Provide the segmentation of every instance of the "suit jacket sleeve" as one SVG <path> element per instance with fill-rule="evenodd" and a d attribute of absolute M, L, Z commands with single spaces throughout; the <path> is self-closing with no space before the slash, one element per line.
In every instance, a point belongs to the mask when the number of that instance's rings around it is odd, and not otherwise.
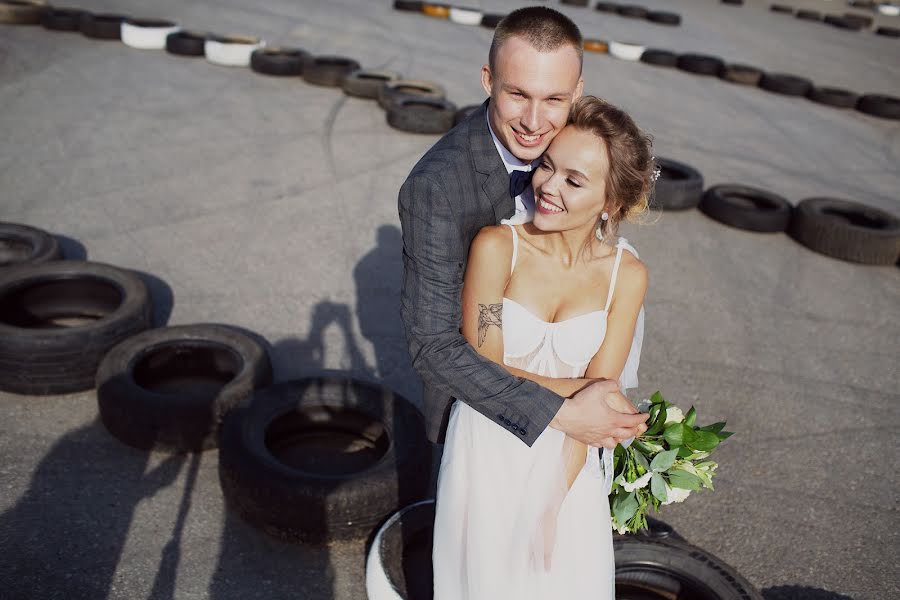
<path fill-rule="evenodd" d="M 404 277 L 401 298 L 401 314 L 410 350 L 413 366 L 427 384 L 447 395 L 463 401 L 515 435 L 530 446 L 553 418 L 564 401 L 561 397 L 531 381 L 513 376 L 502 367 L 480 356 L 460 333 L 461 313 L 461 293 L 469 241 L 463 233 L 459 217 L 437 181 L 427 174 L 413 174 L 402 186 L 399 196 L 399 211 L 403 234 Z"/>

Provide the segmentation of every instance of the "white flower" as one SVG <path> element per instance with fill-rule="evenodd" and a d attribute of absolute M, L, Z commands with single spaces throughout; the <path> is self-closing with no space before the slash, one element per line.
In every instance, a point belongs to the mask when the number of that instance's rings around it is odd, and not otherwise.
<path fill-rule="evenodd" d="M 692 491 L 678 488 L 673 488 L 666 484 L 666 492 L 667 500 L 661 504 L 665 506 L 674 502 L 677 503 L 683 502 L 690 494 Z"/>
<path fill-rule="evenodd" d="M 684 418 L 683 412 L 678 407 L 673 405 L 666 409 L 666 419 L 665 424 L 676 422 L 681 422 Z"/>
<path fill-rule="evenodd" d="M 647 473 L 633 482 L 627 482 L 624 477 L 624 473 L 619 475 L 614 481 L 624 488 L 626 492 L 633 492 L 634 490 L 646 487 L 649 483 L 652 476 L 652 472 L 647 472 Z"/>

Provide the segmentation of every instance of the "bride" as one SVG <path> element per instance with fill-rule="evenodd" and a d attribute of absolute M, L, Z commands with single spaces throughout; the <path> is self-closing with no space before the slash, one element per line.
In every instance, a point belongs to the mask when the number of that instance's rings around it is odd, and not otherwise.
<path fill-rule="evenodd" d="M 650 141 L 626 113 L 596 97 L 586 96 L 574 102 L 567 126 L 553 140 L 532 177 L 536 211 L 532 223 L 485 227 L 472 242 L 464 283 L 462 334 L 481 355 L 566 397 L 598 378 L 617 380 L 622 390 L 636 386 L 643 325 L 642 303 L 647 285 L 647 270 L 625 238 L 615 238 L 619 222 L 646 209 L 654 173 Z M 548 426 L 530 448 L 462 401 L 453 403 L 438 480 L 433 557 L 435 600 L 537 600 L 614 599 L 614 567 L 608 499 L 612 452 L 587 446 Z M 626 411 L 626 399 L 619 394 L 617 410 Z"/>

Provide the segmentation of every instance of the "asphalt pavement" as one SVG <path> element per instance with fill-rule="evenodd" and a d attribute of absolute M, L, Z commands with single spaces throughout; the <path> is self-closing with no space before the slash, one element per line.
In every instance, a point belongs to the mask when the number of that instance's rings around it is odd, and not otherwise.
<path fill-rule="evenodd" d="M 402 272 L 396 194 L 407 173 L 437 137 L 396 132 L 374 102 L 344 96 L 339 90 L 251 72 L 36 27 L 0 25 L 0 220 L 31 224 L 59 235 L 67 255 L 139 270 L 152 284 L 158 325 L 215 322 L 237 325 L 266 338 L 278 381 L 330 369 L 376 379 L 420 404 L 420 385 L 409 366 L 396 305 Z M 622 229 L 650 270 L 639 398 L 658 390 L 683 408 L 696 404 L 702 423 L 725 419 L 736 434 L 716 452 L 720 464 L 715 493 L 702 492 L 661 514 L 687 538 L 732 564 L 771 600 L 887 599 L 900 597 L 897 457 L 900 453 L 900 269 L 847 263 L 812 252 L 782 234 L 758 234 L 729 228 L 694 211 L 652 213 Z M 216 473 L 217 452 L 179 456 L 134 451 L 112 438 L 99 423 L 94 392 L 40 398 L 0 394 L 0 599 L 364 599 L 364 542 L 298 547 L 276 542 L 225 511 Z M 677 71 L 588 53 L 585 58 L 586 91 L 626 108 L 653 137 L 656 154 L 688 163 L 704 173 L 706 184 L 743 183 L 775 191 L 794 203 L 812 196 L 842 196 L 900 215 L 900 123 Z M 78 0 L 88 10 L 173 19 L 186 28 L 261 36 L 270 43 L 355 58 L 368 68 L 385 68 L 440 83 L 459 106 L 483 101 L 478 71 L 487 57 L 491 31 L 392 10 L 389 0 L 155 2 Z M 740 7 L 709 0 L 644 0 L 645 6 L 682 13 L 682 26 L 668 27 L 547 1 L 575 19 L 587 37 L 633 42 L 680 52 L 701 52 L 855 91 L 900 96 L 900 41 L 866 32 L 850 32 L 769 12 L 768 2 L 748 0 Z M 850 10 L 839 0 L 789 0 L 794 6 L 832 12 Z M 526 2 L 467 0 L 465 4 L 503 13 Z M 878 17 L 877 23 L 900 27 L 900 17 Z"/>

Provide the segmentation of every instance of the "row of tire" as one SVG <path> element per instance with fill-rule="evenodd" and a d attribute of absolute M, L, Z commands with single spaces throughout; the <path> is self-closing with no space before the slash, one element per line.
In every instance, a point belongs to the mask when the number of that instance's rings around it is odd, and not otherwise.
<path fill-rule="evenodd" d="M 882 94 L 858 94 L 841 88 L 816 86 L 808 79 L 784 73 L 767 73 L 755 67 L 739 64 L 728 64 L 719 57 L 695 53 L 679 54 L 662 49 L 650 48 L 638 44 L 585 38 L 584 49 L 591 52 L 608 54 L 618 59 L 641 62 L 662 67 L 676 67 L 683 71 L 698 75 L 715 76 L 729 82 L 752 86 L 783 95 L 805 97 L 815 102 L 837 108 L 852 108 L 869 115 L 887 119 L 900 119 L 900 99 Z M 397 0 L 394 5 L 397 9 L 419 12 L 432 17 L 449 18 L 455 8 L 448 5 L 437 5 L 421 2 L 412 2 Z M 601 3 L 596 7 L 601 10 L 600 6 L 609 3 Z"/>
<path fill-rule="evenodd" d="M 421 414 L 408 400 L 376 384 L 338 376 L 311 378 L 275 383 L 265 340 L 250 332 L 219 323 L 152 327 L 153 302 L 143 277 L 130 270 L 91 261 L 62 260 L 57 240 L 49 233 L 23 224 L 0 223 L 0 391 L 36 396 L 96 389 L 99 417 L 110 435 L 133 448 L 173 453 L 196 452 L 218 447 L 220 481 L 228 506 L 248 522 L 277 537 L 291 541 L 315 542 L 369 538 L 374 527 L 399 508 L 426 497 L 429 490 L 431 459 Z"/>
<path fill-rule="evenodd" d="M 873 20 L 871 16 L 856 13 L 832 14 L 824 14 L 818 11 L 805 9 L 795 9 L 789 5 L 777 4 L 771 4 L 770 10 L 777 13 L 791 15 L 801 20 L 823 23 L 842 30 L 851 31 L 859 31 L 871 28 L 873 24 Z M 874 29 L 874 34 L 895 38 L 900 38 L 900 29 L 887 26 L 880 26 Z M 891 4 L 892 9 L 896 8 L 898 14 L 900 14 L 900 7 Z"/>
<path fill-rule="evenodd" d="M 250 67 L 254 72 L 276 76 L 302 77 L 305 82 L 320 86 L 340 87 L 347 95 L 377 100 L 380 107 L 385 110 L 388 124 L 398 130 L 415 133 L 440 134 L 452 128 L 458 107 L 446 99 L 445 88 L 433 82 L 404 80 L 398 72 L 379 70 L 364 70 L 355 59 L 339 56 L 314 56 L 299 48 L 270 47 L 261 38 L 249 36 L 227 36 L 183 30 L 174 22 L 155 19 L 135 19 L 115 14 L 95 14 L 76 8 L 56 8 L 30 0 L 26 2 L 1 2 L 0 22 L 13 22 L 17 24 L 42 24 L 46 29 L 56 31 L 77 31 L 92 39 L 119 40 L 129 47 L 145 50 L 165 50 L 171 54 L 187 57 L 204 57 L 213 64 L 236 67 Z M 4 21 L 3 14 L 12 17 Z"/>
<path fill-rule="evenodd" d="M 412 404 L 381 386 L 348 378 L 318 377 L 273 384 L 270 360 L 263 344 L 252 334 L 226 325 L 200 324 L 152 328 L 152 299 L 137 273 L 102 263 L 62 260 L 57 240 L 49 233 L 24 225 L 0 222 L 0 390 L 36 395 L 72 392 L 96 387 L 99 415 L 107 430 L 120 441 L 137 449 L 180 453 L 218 447 L 220 485 L 228 508 L 269 535 L 291 542 L 318 543 L 374 537 L 367 556 L 366 587 L 370 600 L 414 600 L 430 598 L 434 500 L 422 500 L 429 492 L 431 457 L 421 416 Z M 615 536 L 617 588 L 647 590 L 646 572 L 654 572 L 653 590 L 664 592 L 676 588 L 715 598 L 762 598 L 740 574 L 712 554 L 690 544 L 665 524 L 651 519 L 651 529 L 637 536 Z"/>
<path fill-rule="evenodd" d="M 805 247 L 828 256 L 852 262 L 874 265 L 894 265 L 900 260 L 900 219 L 882 210 L 847 200 L 834 198 L 807 198 L 794 206 L 784 197 L 763 189 L 737 184 L 721 184 L 703 190 L 704 182 L 701 173 L 689 165 L 665 158 L 656 158 L 661 170 L 651 202 L 651 208 L 667 210 L 684 210 L 696 208 L 712 219 L 735 228 L 758 232 L 785 232 Z"/>

